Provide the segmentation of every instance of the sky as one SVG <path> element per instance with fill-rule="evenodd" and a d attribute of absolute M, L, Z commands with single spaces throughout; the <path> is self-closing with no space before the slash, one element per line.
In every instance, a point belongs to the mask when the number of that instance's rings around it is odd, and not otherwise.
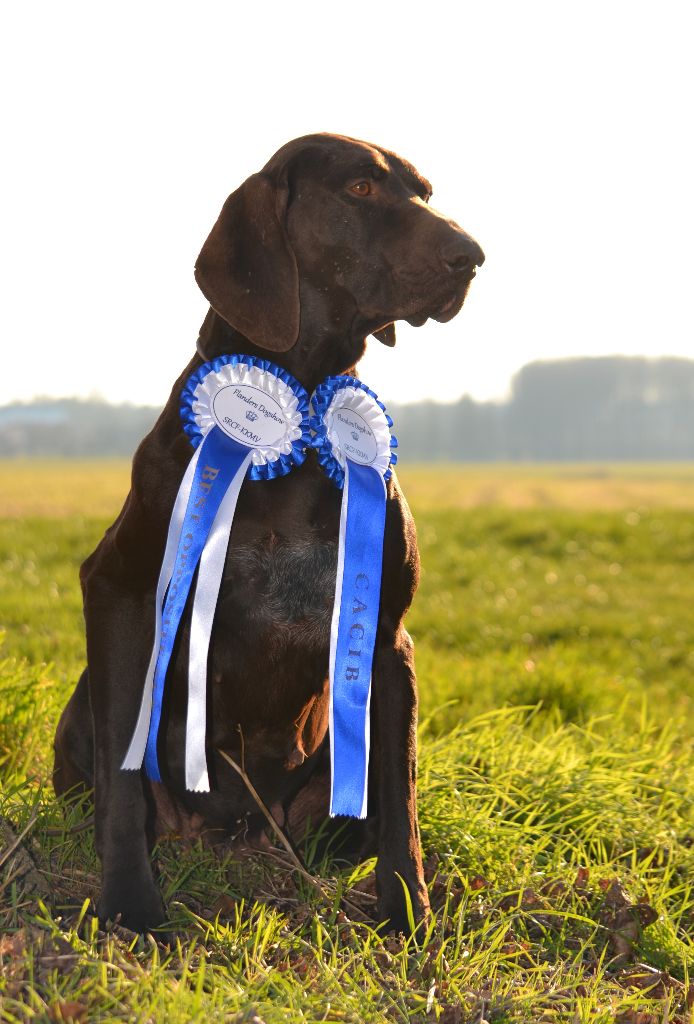
<path fill-rule="evenodd" d="M 460 315 L 447 325 L 400 326 L 394 351 L 371 339 L 359 373 L 387 401 L 503 398 L 515 371 L 530 360 L 584 355 L 631 354 L 694 356 L 694 133 L 692 129 L 694 8 L 689 2 L 624 0 L 495 0 L 449 3 L 266 3 L 254 5 L 226 2 L 40 0 L 4 6 L 0 21 L 0 85 L 4 99 L 1 199 L 0 402 L 41 396 L 101 395 L 110 400 L 160 405 L 191 356 L 207 306 L 193 279 L 192 264 L 226 196 L 289 139 L 319 130 L 371 140 L 408 158 L 434 184 L 433 204 L 479 240 L 488 255 Z"/>

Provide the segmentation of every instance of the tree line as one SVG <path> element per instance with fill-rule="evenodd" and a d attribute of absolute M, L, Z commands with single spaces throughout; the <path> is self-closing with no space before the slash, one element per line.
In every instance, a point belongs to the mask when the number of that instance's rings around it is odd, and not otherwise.
<path fill-rule="evenodd" d="M 523 367 L 513 378 L 508 400 L 479 402 L 467 396 L 451 404 L 428 402 L 389 406 L 400 445 L 400 458 L 406 461 L 681 460 L 694 459 L 694 360 L 678 358 L 603 357 L 534 362 Z M 160 409 L 77 399 L 37 400 L 0 407 L 0 457 L 101 457 L 130 456 L 154 422 Z"/>

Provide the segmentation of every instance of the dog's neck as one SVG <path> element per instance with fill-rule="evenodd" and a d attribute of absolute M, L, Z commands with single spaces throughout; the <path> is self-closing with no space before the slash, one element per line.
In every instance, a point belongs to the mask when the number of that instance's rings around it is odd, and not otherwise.
<path fill-rule="evenodd" d="M 309 331 L 302 329 L 296 343 L 287 352 L 277 353 L 260 348 L 231 326 L 210 307 L 201 327 L 196 347 L 199 358 L 204 362 L 212 360 L 218 356 L 237 352 L 268 359 L 279 364 L 296 378 L 310 394 L 324 378 L 332 374 L 355 373 L 357 363 L 364 353 L 368 331 L 365 327 L 362 334 L 352 323 L 347 333 L 342 329 L 331 326 Z"/>

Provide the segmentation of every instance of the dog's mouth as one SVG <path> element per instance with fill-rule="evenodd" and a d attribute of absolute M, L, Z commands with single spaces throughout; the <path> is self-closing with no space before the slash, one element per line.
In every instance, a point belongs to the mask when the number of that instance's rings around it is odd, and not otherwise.
<path fill-rule="evenodd" d="M 441 307 L 437 312 L 432 315 L 432 319 L 444 324 L 454 318 L 460 311 L 464 303 L 467 292 L 467 288 L 462 296 L 455 296 Z"/>
<path fill-rule="evenodd" d="M 475 275 L 475 270 L 458 290 L 440 306 L 430 307 L 424 311 L 415 313 L 405 318 L 411 326 L 420 327 L 429 319 L 442 323 L 446 323 L 453 319 L 461 310 L 466 298 L 471 282 Z"/>

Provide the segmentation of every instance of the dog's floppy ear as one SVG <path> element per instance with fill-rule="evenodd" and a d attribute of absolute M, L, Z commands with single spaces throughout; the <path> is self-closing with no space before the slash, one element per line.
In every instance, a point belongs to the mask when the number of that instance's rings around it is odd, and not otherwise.
<path fill-rule="evenodd" d="M 380 342 L 389 347 L 394 347 L 396 343 L 395 323 L 391 323 L 378 330 L 373 332 L 373 336 L 379 340 Z"/>
<path fill-rule="evenodd" d="M 195 263 L 195 278 L 202 292 L 217 313 L 258 347 L 276 352 L 284 352 L 293 346 L 298 337 L 300 316 L 298 269 L 284 224 L 288 197 L 288 182 L 261 172 L 251 176 L 228 198 Z"/>

